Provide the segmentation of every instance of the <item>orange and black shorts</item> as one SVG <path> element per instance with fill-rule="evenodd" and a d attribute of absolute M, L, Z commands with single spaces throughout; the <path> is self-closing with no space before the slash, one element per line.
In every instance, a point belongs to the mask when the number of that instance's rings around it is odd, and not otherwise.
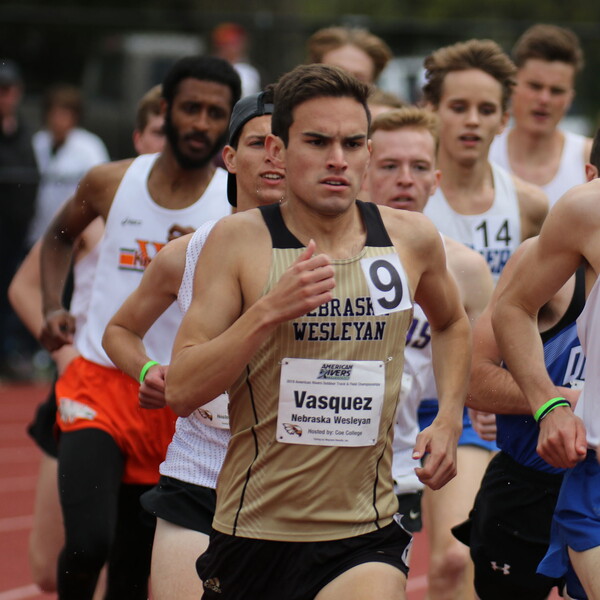
<path fill-rule="evenodd" d="M 123 453 L 125 460 L 123 482 L 137 484 L 156 484 L 159 479 L 159 465 L 164 459 L 175 429 L 176 415 L 167 407 L 160 409 L 145 409 L 140 407 L 138 401 L 139 384 L 133 379 L 117 369 L 106 367 L 79 357 L 71 362 L 56 384 L 56 395 L 58 408 L 57 423 L 62 433 L 92 428 L 103 430 L 113 438 Z"/>

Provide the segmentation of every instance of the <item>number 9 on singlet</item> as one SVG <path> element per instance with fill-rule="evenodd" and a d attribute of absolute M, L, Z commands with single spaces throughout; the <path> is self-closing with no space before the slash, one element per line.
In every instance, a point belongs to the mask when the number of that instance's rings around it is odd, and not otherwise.
<path fill-rule="evenodd" d="M 361 259 L 361 264 L 369 289 L 375 315 L 380 315 L 410 309 L 412 306 L 406 274 L 398 256 L 396 253 Z"/>

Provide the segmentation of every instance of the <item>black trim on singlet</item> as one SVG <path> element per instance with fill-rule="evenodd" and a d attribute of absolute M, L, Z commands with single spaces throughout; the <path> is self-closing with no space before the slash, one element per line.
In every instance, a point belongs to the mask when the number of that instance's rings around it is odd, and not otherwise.
<path fill-rule="evenodd" d="M 365 245 L 371 247 L 387 247 L 394 246 L 388 234 L 382 219 L 378 205 L 374 203 L 357 200 L 356 202 L 360 210 L 367 232 L 367 237 Z"/>
<path fill-rule="evenodd" d="M 280 204 L 273 204 L 259 207 L 263 218 L 271 236 L 273 248 L 283 249 L 290 248 L 296 248 L 300 249 L 305 247 L 289 230 L 285 224 L 281 212 Z M 365 245 L 371 247 L 388 247 L 393 245 L 382 220 L 378 206 L 374 203 L 355 200 L 364 223 L 367 234 Z"/>
<path fill-rule="evenodd" d="M 379 480 L 380 464 L 385 454 L 386 449 L 388 445 L 389 435 L 390 437 L 390 431 L 394 425 L 395 421 L 396 420 L 392 420 L 388 429 L 385 436 L 385 442 L 383 445 L 381 453 L 376 462 L 375 471 L 375 475 L 373 483 L 373 507 L 375 514 L 375 519 L 374 523 L 378 530 L 382 528 L 379 523 L 380 517 L 379 512 L 377 508 L 377 491 Z"/>
<path fill-rule="evenodd" d="M 543 343 L 545 343 L 576 320 L 584 308 L 585 302 L 585 269 L 581 267 L 576 271 L 575 278 L 575 286 L 572 298 L 569 305 L 564 314 L 558 322 L 548 330 L 540 334 Z"/>
<path fill-rule="evenodd" d="M 273 248 L 283 249 L 288 248 L 296 248 L 300 249 L 305 247 L 289 230 L 285 224 L 281 212 L 279 204 L 271 204 L 273 205 L 260 206 L 259 209 L 272 238 L 272 244 Z"/>
<path fill-rule="evenodd" d="M 236 536 L 238 521 L 244 504 L 245 494 L 248 485 L 252 474 L 252 469 L 259 455 L 259 446 L 257 437 L 254 426 L 252 426 L 251 430 L 254 441 L 255 449 L 255 455 L 247 470 L 244 485 L 240 497 L 240 502 L 235 517 L 232 529 L 232 535 Z M 258 424 L 258 417 L 252 387 L 249 380 L 250 378 L 250 369 L 248 365 L 246 368 L 246 383 L 248 387 L 255 423 Z"/>

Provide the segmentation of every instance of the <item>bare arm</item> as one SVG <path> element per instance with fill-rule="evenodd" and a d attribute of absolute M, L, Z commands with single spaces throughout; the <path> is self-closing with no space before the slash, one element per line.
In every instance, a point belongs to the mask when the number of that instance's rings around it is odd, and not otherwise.
<path fill-rule="evenodd" d="M 467 405 L 471 408 L 482 411 L 498 414 L 531 414 L 531 409 L 524 395 L 508 370 L 501 366 L 502 358 L 492 328 L 492 315 L 498 296 L 512 276 L 514 268 L 526 246 L 530 244 L 531 240 L 523 243 L 507 263 L 501 275 L 491 300 L 486 308 L 476 322 L 473 331 L 473 350 L 469 394 L 467 398 Z"/>
<path fill-rule="evenodd" d="M 184 272 L 187 246 L 191 236 L 187 235 L 169 243 L 156 255 L 146 269 L 138 287 L 125 301 L 107 325 L 102 342 L 109 357 L 117 367 L 137 381 L 142 368 L 152 357 L 147 356 L 143 341 L 143 337 L 158 318 L 176 299 Z M 154 365 L 147 373 L 140 391 L 142 406 L 148 408 L 164 406 L 164 383 L 166 368 L 161 365 Z"/>
<path fill-rule="evenodd" d="M 196 271 L 193 300 L 182 322 L 175 341 L 172 359 L 167 375 L 166 397 L 168 403 L 177 414 L 186 416 L 198 407 L 214 399 L 232 384 L 260 346 L 278 324 L 304 314 L 331 299 L 334 285 L 333 270 L 326 255 L 314 255 L 314 241 L 308 247 L 284 275 L 269 294 L 259 297 L 265 281 L 258 281 L 256 276 L 265 260 L 265 249 L 270 260 L 270 240 L 263 225 L 257 225 L 246 212 L 222 219 L 213 229 L 201 254 Z"/>
<path fill-rule="evenodd" d="M 438 414 L 432 425 L 419 434 L 413 455 L 417 459 L 427 454 L 423 467 L 415 469 L 419 479 L 434 489 L 441 487 L 456 474 L 456 448 L 462 425 L 462 414 L 466 393 L 471 349 L 469 321 L 462 304 L 456 283 L 446 266 L 446 258 L 440 237 L 432 227 L 431 236 L 426 234 L 429 239 L 428 248 L 420 248 L 419 255 L 427 257 L 426 266 L 421 275 L 415 293 L 415 301 L 421 305 L 428 319 L 431 328 L 433 369 L 438 391 L 439 409 Z"/>
<path fill-rule="evenodd" d="M 494 290 L 494 281 L 487 263 L 481 254 L 456 241 L 446 238 L 446 251 L 449 270 L 457 282 L 462 304 L 472 326 L 488 304 Z"/>
<path fill-rule="evenodd" d="M 531 237 L 538 235 L 549 210 L 549 202 L 547 197 L 541 188 L 532 184 L 528 183 L 513 175 L 519 205 L 521 228 L 521 242 Z"/>
<path fill-rule="evenodd" d="M 593 204 L 596 199 L 585 186 L 579 186 L 569 192 L 555 205 L 544 224 L 538 242 L 525 249 L 514 269 L 513 275 L 499 294 L 492 316 L 493 329 L 500 350 L 513 376 L 529 402 L 530 411 L 533 415 L 547 400 L 562 395 L 550 378 L 545 367 L 542 343 L 538 332 L 537 315 L 539 309 L 555 295 L 582 262 L 584 256 L 593 256 L 590 246 L 594 230 L 598 225 Z M 570 467 L 583 458 L 586 452 L 585 431 L 581 422 L 568 407 L 561 407 L 553 411 L 541 421 L 538 452 L 546 461 L 558 467 Z"/>
<path fill-rule="evenodd" d="M 525 396 L 509 371 L 502 367 L 502 357 L 495 338 L 492 326 L 492 315 L 496 305 L 496 301 L 506 284 L 513 276 L 514 268 L 526 248 L 537 243 L 537 237 L 528 240 L 521 245 L 507 263 L 501 275 L 489 304 L 476 322 L 473 331 L 473 353 L 469 393 L 466 404 L 471 408 L 481 411 L 498 414 L 531 414 L 531 408 Z M 580 392 L 570 388 L 558 387 L 560 394 L 575 403 Z"/>
<path fill-rule="evenodd" d="M 38 241 L 29 252 L 11 281 L 8 291 L 8 297 L 12 307 L 19 318 L 35 338 L 39 338 L 43 324 L 41 291 L 40 286 L 40 255 L 41 243 Z"/>
<path fill-rule="evenodd" d="M 42 239 L 40 262 L 42 290 L 42 303 L 44 322 L 40 339 L 43 345 L 51 351 L 71 343 L 74 329 L 74 320 L 62 305 L 62 294 L 69 267 L 73 258 L 75 240 L 97 216 L 106 217 L 118 185 L 128 163 L 122 163 L 112 163 L 95 167 L 84 176 L 74 196 L 68 200 L 52 221 Z"/>
<path fill-rule="evenodd" d="M 32 248 L 22 263 L 12 280 L 8 290 L 9 301 L 20 319 L 34 337 L 39 338 L 43 327 L 40 262 L 41 241 L 38 241 Z M 68 344 L 52 353 L 52 357 L 58 369 L 61 374 L 68 364 L 78 353 L 74 346 Z"/>

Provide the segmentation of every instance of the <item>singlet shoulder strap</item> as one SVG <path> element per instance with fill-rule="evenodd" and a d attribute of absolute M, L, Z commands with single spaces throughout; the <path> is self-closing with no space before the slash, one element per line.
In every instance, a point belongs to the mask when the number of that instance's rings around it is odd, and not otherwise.
<path fill-rule="evenodd" d="M 367 233 L 366 246 L 375 247 L 386 247 L 393 246 L 382 219 L 379 208 L 375 203 L 356 200 L 359 209 L 364 222 Z"/>
<path fill-rule="evenodd" d="M 274 248 L 303 248 L 304 246 L 289 230 L 284 222 L 279 204 L 258 207 L 271 236 Z M 364 222 L 367 233 L 366 245 L 373 247 L 387 247 L 393 245 L 384 225 L 378 206 L 373 203 L 356 200 L 360 212 Z"/>
<path fill-rule="evenodd" d="M 281 214 L 280 204 L 271 204 L 273 205 L 260 206 L 259 209 L 272 238 L 273 248 L 304 248 L 303 244 L 290 232 L 285 223 Z"/>

